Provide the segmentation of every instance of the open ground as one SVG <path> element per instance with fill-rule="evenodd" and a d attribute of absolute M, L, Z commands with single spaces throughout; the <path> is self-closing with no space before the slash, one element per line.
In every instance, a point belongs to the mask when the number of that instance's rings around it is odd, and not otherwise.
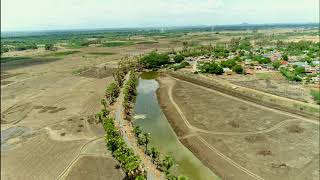
<path fill-rule="evenodd" d="M 158 98 L 167 117 L 179 137 L 181 142 L 186 146 L 212 170 L 224 179 L 319 179 L 319 122 L 315 120 L 305 120 L 289 113 L 284 113 L 249 102 L 200 86 L 187 82 L 173 78 L 168 76 L 158 78 L 161 86 L 158 92 Z"/>

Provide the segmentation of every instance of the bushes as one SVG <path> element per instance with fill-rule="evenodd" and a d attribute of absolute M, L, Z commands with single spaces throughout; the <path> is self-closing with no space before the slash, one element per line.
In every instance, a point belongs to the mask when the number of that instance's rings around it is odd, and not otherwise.
<path fill-rule="evenodd" d="M 184 61 L 179 64 L 172 65 L 170 68 L 174 69 L 174 71 L 178 70 L 179 69 L 184 68 L 190 65 L 188 62 Z"/>
<path fill-rule="evenodd" d="M 254 56 L 253 59 L 253 61 L 256 61 L 260 63 L 258 64 L 266 64 L 271 63 L 271 62 L 270 58 L 268 58 L 261 56 Z"/>
<path fill-rule="evenodd" d="M 34 43 L 30 43 L 32 44 L 20 44 L 15 47 L 16 51 L 22 51 L 32 49 L 38 49 L 37 45 Z"/>
<path fill-rule="evenodd" d="M 183 56 L 180 54 L 176 55 L 174 58 L 174 62 L 176 63 L 180 63 L 184 60 L 184 56 Z"/>
<path fill-rule="evenodd" d="M 168 55 L 166 54 L 162 54 L 158 53 L 155 51 L 152 52 L 142 57 L 139 62 L 146 68 L 148 69 L 159 68 L 163 65 L 169 64 L 170 63 L 170 59 Z"/>
<path fill-rule="evenodd" d="M 231 69 L 238 74 L 244 74 L 244 70 L 241 65 L 236 65 Z"/>
<path fill-rule="evenodd" d="M 225 61 L 223 61 L 221 62 L 221 66 L 224 67 L 228 68 L 232 68 L 237 64 L 235 59 L 229 59 Z"/>
<path fill-rule="evenodd" d="M 280 70 L 281 74 L 287 78 L 288 80 L 293 81 L 301 81 L 302 79 L 294 72 L 288 70 L 288 68 L 281 68 Z"/>
<path fill-rule="evenodd" d="M 199 69 L 201 73 L 207 73 L 220 75 L 223 74 L 224 70 L 223 72 L 223 68 L 214 62 L 212 61 L 213 62 L 208 62 L 200 63 L 198 66 Z"/>

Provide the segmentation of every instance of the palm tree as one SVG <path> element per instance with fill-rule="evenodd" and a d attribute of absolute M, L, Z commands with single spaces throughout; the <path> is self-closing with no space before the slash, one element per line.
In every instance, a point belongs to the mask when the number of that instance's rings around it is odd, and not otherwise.
<path fill-rule="evenodd" d="M 107 103 L 105 99 L 101 99 L 101 103 L 104 107 L 106 111 L 107 109 Z"/>
<path fill-rule="evenodd" d="M 174 161 L 172 157 L 168 155 L 166 155 L 164 159 L 162 161 L 162 165 L 166 168 L 166 172 L 169 172 L 169 170 L 173 165 Z"/>
<path fill-rule="evenodd" d="M 148 143 L 149 143 L 151 138 L 150 133 L 144 133 L 144 141 L 146 148 L 145 153 L 147 153 L 148 147 L 147 149 Z"/>
<path fill-rule="evenodd" d="M 137 139 L 139 136 L 142 132 L 141 128 L 139 127 L 141 126 L 136 126 L 136 128 L 135 126 L 133 130 L 136 137 Z"/>
<path fill-rule="evenodd" d="M 158 161 L 160 153 L 155 147 L 152 147 L 151 150 L 151 155 L 153 162 L 154 163 Z"/>

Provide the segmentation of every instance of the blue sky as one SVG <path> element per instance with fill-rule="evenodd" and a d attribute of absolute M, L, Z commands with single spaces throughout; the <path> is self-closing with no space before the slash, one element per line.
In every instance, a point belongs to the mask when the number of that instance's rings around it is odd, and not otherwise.
<path fill-rule="evenodd" d="M 137 27 L 172 26 L 195 25 L 213 25 L 249 23 L 261 24 L 264 23 L 282 23 L 319 22 L 319 0 L 1 0 L 1 31 L 26 30 L 75 29 Z"/>

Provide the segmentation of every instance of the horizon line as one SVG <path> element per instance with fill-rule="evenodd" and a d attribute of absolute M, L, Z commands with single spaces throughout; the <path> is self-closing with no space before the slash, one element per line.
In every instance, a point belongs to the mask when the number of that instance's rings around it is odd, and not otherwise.
<path fill-rule="evenodd" d="M 68 28 L 62 29 L 39 29 L 19 30 L 2 30 L 1 28 L 1 33 L 20 32 L 46 32 L 65 31 L 80 31 L 101 30 L 111 30 L 132 29 L 148 29 L 169 28 L 180 28 L 201 27 L 213 27 L 234 26 L 261 26 L 266 25 L 264 26 L 277 25 L 314 25 L 318 24 L 319 28 L 320 26 L 320 22 L 297 22 L 277 23 L 248 23 L 245 22 L 241 23 L 233 24 L 229 24 L 203 25 L 180 25 L 160 26 L 141 26 L 129 27 L 131 26 L 125 27 L 106 27 L 86 28 L 72 28 L 66 29 Z"/>

